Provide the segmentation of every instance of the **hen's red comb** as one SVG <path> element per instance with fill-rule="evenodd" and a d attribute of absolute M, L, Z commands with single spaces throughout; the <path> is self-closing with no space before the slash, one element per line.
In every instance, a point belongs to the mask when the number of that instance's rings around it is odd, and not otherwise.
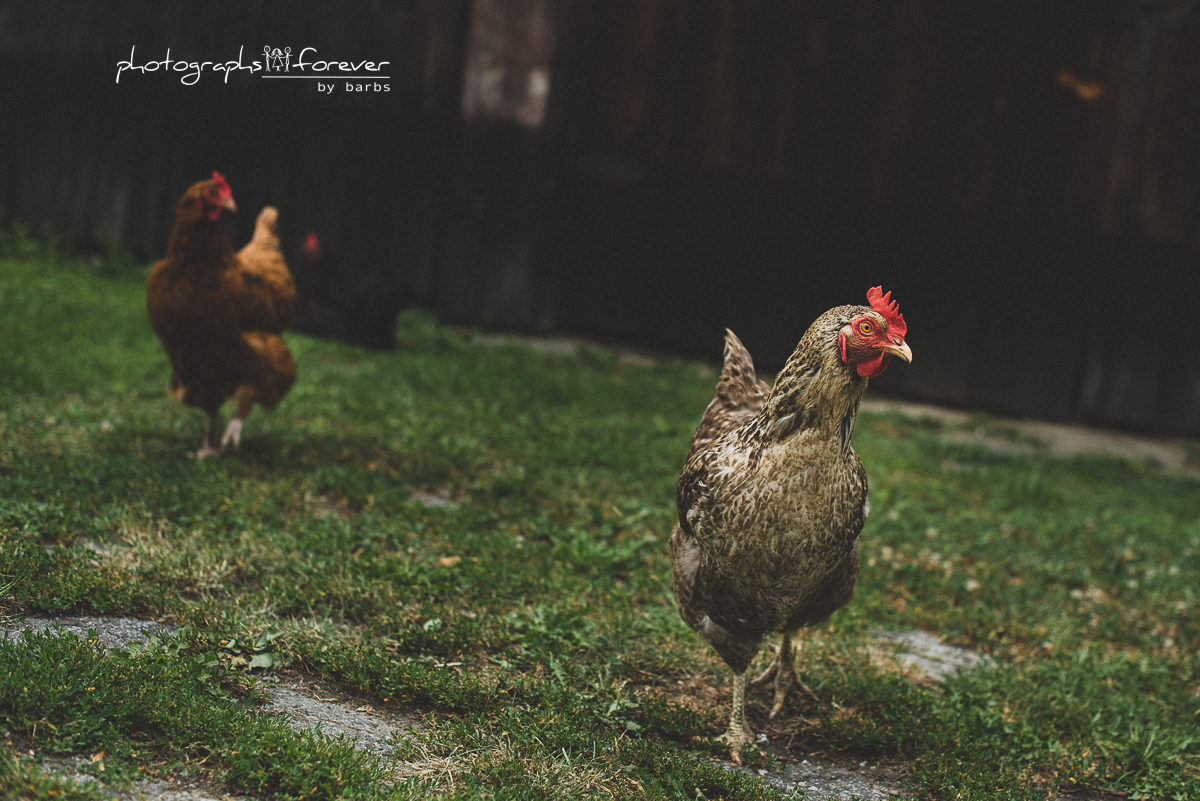
<path fill-rule="evenodd" d="M 231 196 L 232 194 L 230 186 L 223 175 L 217 171 L 213 171 L 211 180 L 216 184 L 221 194 Z"/>
<path fill-rule="evenodd" d="M 898 308 L 898 303 L 891 300 L 891 292 L 883 293 L 881 285 L 868 289 L 867 298 L 872 308 L 888 321 L 888 333 L 903 338 L 906 334 L 906 324 Z"/>

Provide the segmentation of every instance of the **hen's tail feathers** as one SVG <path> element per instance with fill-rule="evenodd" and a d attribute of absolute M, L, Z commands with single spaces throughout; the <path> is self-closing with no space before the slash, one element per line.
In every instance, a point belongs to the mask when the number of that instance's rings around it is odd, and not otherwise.
<path fill-rule="evenodd" d="M 722 373 L 717 385 L 714 401 L 719 401 L 723 407 L 730 411 L 743 411 L 756 413 L 762 405 L 769 393 L 769 387 L 763 382 L 757 379 L 756 371 L 750 354 L 738 337 L 731 330 L 726 329 L 724 348 L 724 360 Z"/>
<path fill-rule="evenodd" d="M 278 210 L 271 206 L 265 206 L 259 214 L 252 239 L 238 254 L 238 268 L 245 283 L 242 300 L 243 308 L 240 318 L 244 329 L 279 333 L 290 325 L 294 315 L 296 296 L 295 284 L 280 250 L 277 230 Z"/>
<path fill-rule="evenodd" d="M 260 212 L 256 220 L 255 231 L 248 246 L 279 251 L 279 239 L 277 231 L 278 211 L 274 206 L 265 206 Z"/>
<path fill-rule="evenodd" d="M 726 329 L 723 369 L 715 390 L 714 396 L 706 409 L 692 441 L 689 458 L 729 431 L 739 426 L 754 416 L 768 397 L 770 389 L 765 382 L 758 380 L 752 359 L 747 349 L 733 332 Z"/>

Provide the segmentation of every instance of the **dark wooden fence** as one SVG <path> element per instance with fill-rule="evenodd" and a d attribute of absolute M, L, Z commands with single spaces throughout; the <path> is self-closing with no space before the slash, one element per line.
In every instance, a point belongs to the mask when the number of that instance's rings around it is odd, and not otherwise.
<path fill-rule="evenodd" d="M 525 328 L 571 330 L 715 359 L 725 325 L 738 330 L 766 369 L 776 369 L 811 318 L 830 305 L 858 300 L 876 282 L 893 288 L 909 321 L 915 364 L 885 373 L 881 388 L 914 397 L 999 411 L 1154 430 L 1200 433 L 1200 370 L 1190 352 L 1191 305 L 1200 292 L 1200 23 L 1183 0 L 977 4 L 940 0 L 849 0 L 835 3 L 639 0 L 430 0 L 388 3 L 244 2 L 224 5 L 0 1 L 0 210 L 83 241 L 120 243 L 147 260 L 162 251 L 180 189 L 215 168 L 228 174 L 241 207 L 235 238 L 247 236 L 257 206 L 278 204 L 294 264 L 302 235 L 310 229 L 370 279 L 403 287 L 450 319 Z M 148 58 L 225 59 L 275 43 L 318 47 L 322 56 L 391 61 L 388 93 L 319 95 L 307 81 L 202 80 L 188 88 L 166 74 L 113 77 L 132 44 Z"/>
<path fill-rule="evenodd" d="M 1146 428 L 1200 432 L 1200 367 L 1179 352 L 1172 331 L 1200 287 L 1200 25 L 1190 2 L 1062 2 L 962 3 L 951 0 L 854 0 L 836 3 L 715 2 L 699 4 L 590 1 L 564 4 L 549 124 L 561 157 L 562 177 L 554 200 L 558 304 L 564 318 L 593 330 L 696 352 L 716 352 L 720 326 L 733 326 L 768 364 L 779 365 L 796 333 L 816 314 L 881 282 L 894 289 L 908 318 L 916 359 L 911 368 L 889 371 L 879 383 L 904 394 L 1007 412 Z"/>

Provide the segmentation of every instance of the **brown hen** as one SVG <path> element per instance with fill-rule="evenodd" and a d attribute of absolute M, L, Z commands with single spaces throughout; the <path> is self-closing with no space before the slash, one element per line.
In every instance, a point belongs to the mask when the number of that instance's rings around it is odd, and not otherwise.
<path fill-rule="evenodd" d="M 171 366 L 170 393 L 175 399 L 203 410 L 206 415 L 205 437 L 195 456 L 202 459 L 219 451 L 214 439 L 218 410 L 230 396 L 237 399 L 237 411 L 225 430 L 218 447 L 238 447 L 245 418 L 256 402 L 272 409 L 290 389 L 296 377 L 295 361 L 279 334 L 290 324 L 295 308 L 295 286 L 279 247 L 276 209 L 269 206 L 261 210 L 252 239 L 240 252 L 234 252 L 219 221 L 224 211 L 237 211 L 228 182 L 216 171 L 210 179 L 192 184 L 180 199 L 166 257 L 154 266 L 147 282 L 147 307 L 151 325 L 162 343 Z"/>
<path fill-rule="evenodd" d="M 860 400 L 870 377 L 881 374 L 892 356 L 911 361 L 904 322 L 894 302 L 876 286 L 867 293 L 871 306 L 841 306 L 825 312 L 808 328 L 771 388 L 757 378 L 749 352 L 731 331 L 726 332 L 723 372 L 694 437 L 677 489 L 678 520 L 670 539 L 674 592 L 683 620 L 713 646 L 734 673 L 732 707 L 727 735 L 736 759 L 739 746 L 755 741 L 744 712 L 747 671 L 766 633 L 783 632 L 776 658 L 755 683 L 774 678 L 773 717 L 781 710 L 788 686 L 797 680 L 791 633 L 824 621 L 851 598 L 858 571 L 857 539 L 868 513 L 866 474 L 850 442 Z"/>

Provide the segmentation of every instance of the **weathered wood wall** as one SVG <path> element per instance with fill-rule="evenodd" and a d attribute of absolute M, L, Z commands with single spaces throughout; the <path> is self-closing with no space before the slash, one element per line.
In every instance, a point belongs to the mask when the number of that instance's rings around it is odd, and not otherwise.
<path fill-rule="evenodd" d="M 1200 166 L 1200 142 L 1192 124 L 1200 110 L 1200 69 L 1196 64 L 1200 24 L 1189 3 L 1118 0 L 1086 4 L 1024 0 L 1002 4 L 973 4 L 944 0 L 858 0 L 834 3 L 718 2 L 699 3 L 576 0 L 560 4 L 562 44 L 555 67 L 555 134 L 576 151 L 615 154 L 671 167 L 793 183 L 882 202 L 943 204 L 997 219 L 1043 219 L 1097 229 L 1143 232 L 1158 240 L 1200 247 L 1200 227 L 1184 207 L 1195 208 L 1197 192 L 1191 177 Z"/>
<path fill-rule="evenodd" d="M 563 316 L 592 331 L 716 354 L 721 327 L 731 325 L 771 366 L 778 366 L 806 321 L 830 305 L 859 298 L 866 287 L 881 281 L 894 289 L 908 317 L 916 360 L 910 369 L 888 371 L 881 384 L 911 395 L 1014 413 L 1194 432 L 1200 430 L 1200 368 L 1175 353 L 1159 322 L 1183 314 L 1179 301 L 1200 293 L 1200 135 L 1200 23 L 1188 2 L 1152 2 L 968 4 L 944 0 L 862 0 L 834 3 L 712 2 L 700 4 L 590 1 L 562 3 L 549 123 L 564 178 L 553 204 L 559 247 L 558 293 Z"/>
<path fill-rule="evenodd" d="M 783 3 L 764 0 L 408 0 L 394 3 L 242 2 L 222 4 L 0 0 L 0 216 L 47 224 L 75 239 L 119 242 L 147 260 L 162 251 L 180 189 L 215 168 L 229 176 L 241 208 L 234 237 L 248 237 L 254 210 L 268 201 L 281 207 L 283 234 L 295 263 L 302 235 L 310 229 L 370 280 L 401 285 L 452 320 L 589 332 L 715 359 L 725 325 L 739 331 L 767 370 L 776 368 L 812 316 L 881 282 L 895 290 L 910 323 L 916 363 L 884 374 L 882 387 L 913 396 L 1001 411 L 1162 430 L 1200 432 L 1200 371 L 1171 332 L 1191 318 L 1188 301 L 1200 295 L 1200 26 L 1190 0 L 970 3 L 947 0 L 857 0 Z M 319 47 L 321 55 L 390 60 L 389 93 L 318 95 L 308 83 L 203 80 L 191 88 L 164 74 L 112 78 L 132 44 L 146 57 L 223 58 L 287 43 Z"/>

